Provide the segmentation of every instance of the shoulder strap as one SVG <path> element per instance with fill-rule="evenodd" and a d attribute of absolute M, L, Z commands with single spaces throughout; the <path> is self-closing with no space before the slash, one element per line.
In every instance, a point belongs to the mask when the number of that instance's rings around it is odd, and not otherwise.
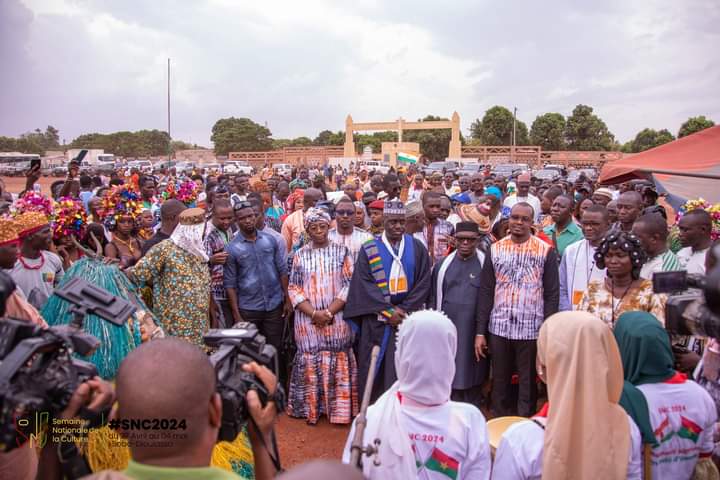
<path fill-rule="evenodd" d="M 542 429 L 544 430 L 546 429 L 545 425 L 544 425 L 536 419 L 535 418 L 531 418 L 530 420 Z"/>

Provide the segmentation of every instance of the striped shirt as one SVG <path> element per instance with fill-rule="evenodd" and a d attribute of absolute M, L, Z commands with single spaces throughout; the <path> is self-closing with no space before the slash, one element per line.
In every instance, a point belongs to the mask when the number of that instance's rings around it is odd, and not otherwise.
<path fill-rule="evenodd" d="M 559 291 L 558 262 L 556 252 L 552 247 L 535 236 L 531 236 L 525 243 L 517 244 L 508 236 L 492 245 L 490 252 L 490 262 L 485 262 L 482 276 L 480 297 L 483 304 L 479 309 L 477 334 L 485 334 L 485 325 L 491 334 L 514 340 L 530 340 L 537 339 L 540 327 L 545 318 L 558 311 Z"/>
<path fill-rule="evenodd" d="M 650 259 L 643 265 L 640 276 L 644 279 L 652 280 L 653 273 L 660 272 L 675 271 L 682 270 L 682 267 L 676 255 L 671 250 L 666 250 L 665 252 Z"/>

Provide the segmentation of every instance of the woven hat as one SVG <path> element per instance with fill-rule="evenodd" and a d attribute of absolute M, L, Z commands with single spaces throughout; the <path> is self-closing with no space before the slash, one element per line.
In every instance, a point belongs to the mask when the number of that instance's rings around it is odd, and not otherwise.
<path fill-rule="evenodd" d="M 508 416 L 504 417 L 498 417 L 488 421 L 487 426 L 489 442 L 493 455 L 500 443 L 501 438 L 504 432 L 511 426 L 522 421 L 528 420 L 527 418 L 515 416 Z"/>
<path fill-rule="evenodd" d="M 18 230 L 18 234 L 21 239 L 37 232 L 44 228 L 49 226 L 48 220 L 45 214 L 37 211 L 28 211 L 16 217 L 16 221 Z"/>
<path fill-rule="evenodd" d="M 613 199 L 613 193 L 610 189 L 603 187 L 602 187 L 595 190 L 594 194 L 597 195 L 603 196 L 611 200 Z"/>
<path fill-rule="evenodd" d="M 10 218 L 0 217 L 0 246 L 4 246 L 10 244 L 15 243 L 19 241 L 19 233 L 18 226 L 15 220 Z"/>
<path fill-rule="evenodd" d="M 206 222 L 205 214 L 205 210 L 198 208 L 190 208 L 183 211 L 179 216 L 179 223 L 182 225 L 196 225 L 201 224 Z"/>

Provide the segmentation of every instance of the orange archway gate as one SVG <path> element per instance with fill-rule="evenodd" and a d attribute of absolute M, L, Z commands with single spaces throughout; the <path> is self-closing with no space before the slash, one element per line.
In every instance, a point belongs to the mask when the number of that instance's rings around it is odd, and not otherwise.
<path fill-rule="evenodd" d="M 449 158 L 461 158 L 460 127 L 460 118 L 458 113 L 454 112 L 450 120 L 439 121 L 409 122 L 403 119 L 402 117 L 395 121 L 387 122 L 373 122 L 355 123 L 349 114 L 346 119 L 344 154 L 345 157 L 353 157 L 357 155 L 354 142 L 353 135 L 355 131 L 398 131 L 398 144 L 403 142 L 402 135 L 404 130 L 447 129 L 451 129 L 451 139 L 449 145 Z"/>

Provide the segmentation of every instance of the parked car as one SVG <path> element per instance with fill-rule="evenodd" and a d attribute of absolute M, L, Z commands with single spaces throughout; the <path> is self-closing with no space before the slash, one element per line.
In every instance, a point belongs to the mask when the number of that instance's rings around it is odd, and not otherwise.
<path fill-rule="evenodd" d="M 148 160 L 137 160 L 128 162 L 127 167 L 129 169 L 135 168 L 139 169 L 141 173 L 148 174 L 153 174 L 153 167 L 152 163 Z"/>
<path fill-rule="evenodd" d="M 365 168 L 369 172 L 373 172 L 385 175 L 389 172 L 390 168 L 388 164 L 378 161 L 364 161 L 360 163 L 360 168 Z"/>
<path fill-rule="evenodd" d="M 456 173 L 460 166 L 458 161 L 441 161 L 439 162 L 432 162 L 425 168 L 423 172 L 426 176 L 431 175 L 434 173 L 440 173 L 444 174 L 448 172 Z"/>
<path fill-rule="evenodd" d="M 559 171 L 553 168 L 544 168 L 535 172 L 534 177 L 541 180 L 555 181 L 561 177 L 561 175 Z"/>
<path fill-rule="evenodd" d="M 57 177 L 63 177 L 67 176 L 68 172 L 68 169 L 66 165 L 57 165 L 52 168 L 51 172 L 52 176 Z"/>
<path fill-rule="evenodd" d="M 284 177 L 290 177 L 292 173 L 292 166 L 289 164 L 274 164 L 273 167 L 274 171 L 279 175 L 283 176 Z"/>
<path fill-rule="evenodd" d="M 458 176 L 474 175 L 479 173 L 483 171 L 484 167 L 481 163 L 466 163 L 462 164 L 461 168 L 457 172 Z"/>
<path fill-rule="evenodd" d="M 253 169 L 251 165 L 246 161 L 226 161 L 224 164 L 224 173 L 229 174 L 237 174 L 244 173 L 242 174 L 252 175 Z"/>
<path fill-rule="evenodd" d="M 204 172 L 208 174 L 211 173 L 222 173 L 223 171 L 223 165 L 222 165 L 218 163 L 209 163 L 211 164 L 206 164 L 202 165 L 202 168 L 206 171 Z"/>
<path fill-rule="evenodd" d="M 506 178 L 513 176 L 515 174 L 520 172 L 522 170 L 518 164 L 498 164 L 493 167 L 492 172 L 495 176 L 502 176 Z"/>
<path fill-rule="evenodd" d="M 178 162 L 174 167 L 178 173 L 184 172 L 189 173 L 196 169 L 196 165 L 190 162 Z"/>
<path fill-rule="evenodd" d="M 583 176 L 590 180 L 595 180 L 597 177 L 597 172 L 595 169 L 588 168 L 582 169 L 573 170 L 568 173 L 567 180 L 568 182 L 573 183 L 582 175 Z"/>

